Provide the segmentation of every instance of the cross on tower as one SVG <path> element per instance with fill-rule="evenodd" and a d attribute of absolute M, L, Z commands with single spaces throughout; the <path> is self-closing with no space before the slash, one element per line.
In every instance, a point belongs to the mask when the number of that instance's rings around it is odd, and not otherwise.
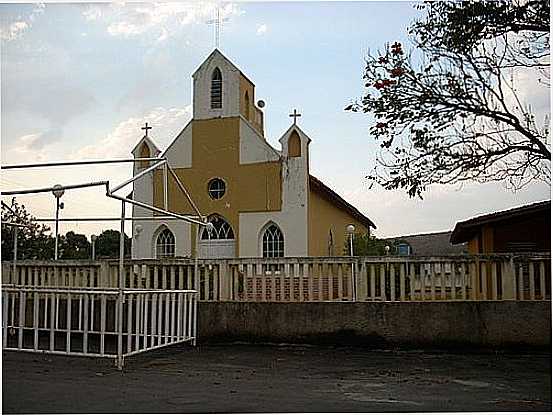
<path fill-rule="evenodd" d="M 222 23 L 229 21 L 229 18 L 222 18 L 220 12 L 220 7 L 218 7 L 217 10 L 217 15 L 215 19 L 208 20 L 206 23 L 212 25 L 214 25 L 215 41 L 215 48 L 219 48 L 220 31 Z"/>
<path fill-rule="evenodd" d="M 154 127 L 148 126 L 148 123 L 146 122 L 144 127 L 141 127 L 142 130 L 145 130 L 145 136 L 148 137 L 148 130 L 152 129 Z"/>
<path fill-rule="evenodd" d="M 293 117 L 294 119 L 293 123 L 295 126 L 296 122 L 296 119 L 299 117 L 301 117 L 301 114 L 296 111 L 298 110 L 294 109 L 293 112 L 293 114 L 289 114 L 289 117 Z"/>

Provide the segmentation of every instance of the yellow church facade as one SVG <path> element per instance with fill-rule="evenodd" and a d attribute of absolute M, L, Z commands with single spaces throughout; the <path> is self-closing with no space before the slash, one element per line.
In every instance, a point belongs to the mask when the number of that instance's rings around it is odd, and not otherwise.
<path fill-rule="evenodd" d="M 357 233 L 369 234 L 373 222 L 320 181 L 309 174 L 309 147 L 311 140 L 295 121 L 280 138 L 281 149 L 277 150 L 268 143 L 264 135 L 263 113 L 255 104 L 255 85 L 219 51 L 215 50 L 200 66 L 193 75 L 193 115 L 191 120 L 162 153 L 147 133 L 136 145 L 132 152 L 135 157 L 165 157 L 189 193 L 198 209 L 213 225 L 212 230 L 177 220 L 140 220 L 153 213 L 134 205 L 133 218 L 132 258 L 189 257 L 199 256 L 203 258 L 333 256 L 343 255 L 347 240 L 346 227 L 351 224 L 355 226 Z M 134 182 L 133 199 L 160 207 L 164 206 L 164 170 L 158 169 Z M 170 177 L 168 181 L 168 210 L 183 214 L 195 214 L 195 209 L 180 190 L 176 181 Z M 145 168 L 145 164 L 135 163 L 135 174 Z"/>

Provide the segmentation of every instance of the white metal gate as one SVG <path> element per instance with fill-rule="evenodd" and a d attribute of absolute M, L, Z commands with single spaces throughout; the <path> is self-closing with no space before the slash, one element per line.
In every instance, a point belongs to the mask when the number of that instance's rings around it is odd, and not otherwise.
<path fill-rule="evenodd" d="M 10 350 L 84 356 L 114 358 L 118 367 L 122 367 L 125 357 L 166 346 L 185 342 L 196 343 L 197 321 L 197 292 L 193 290 L 171 290 L 72 288 L 4 286 L 2 290 L 2 337 L 4 350 Z"/>

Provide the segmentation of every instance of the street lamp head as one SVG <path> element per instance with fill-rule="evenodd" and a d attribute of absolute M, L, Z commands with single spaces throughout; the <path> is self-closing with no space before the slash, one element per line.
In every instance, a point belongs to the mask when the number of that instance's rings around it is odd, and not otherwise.
<path fill-rule="evenodd" d="M 52 192 L 55 197 L 59 199 L 60 198 L 63 196 L 64 192 L 64 190 L 60 184 L 56 184 L 53 188 Z"/>
<path fill-rule="evenodd" d="M 346 227 L 346 229 L 347 233 L 351 235 L 352 234 L 355 232 L 355 226 L 351 224 Z"/>
<path fill-rule="evenodd" d="M 386 255 L 388 255 L 390 250 L 390 246 L 388 245 L 387 244 L 384 248 L 386 253 Z"/>
<path fill-rule="evenodd" d="M 94 243 L 96 241 L 97 237 L 96 235 L 91 235 L 91 241 Z"/>

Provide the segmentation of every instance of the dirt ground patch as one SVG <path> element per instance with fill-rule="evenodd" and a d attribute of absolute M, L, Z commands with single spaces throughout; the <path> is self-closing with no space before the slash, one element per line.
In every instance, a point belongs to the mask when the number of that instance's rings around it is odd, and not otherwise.
<path fill-rule="evenodd" d="M 3 413 L 181 413 L 344 412 L 551 411 L 551 355 L 546 353 L 468 353 L 413 350 L 372 350 L 357 347 L 339 348 L 315 346 L 225 344 L 194 347 L 182 345 L 143 354 L 128 360 L 123 371 L 119 372 L 109 360 L 9 352 L 3 353 Z"/>

